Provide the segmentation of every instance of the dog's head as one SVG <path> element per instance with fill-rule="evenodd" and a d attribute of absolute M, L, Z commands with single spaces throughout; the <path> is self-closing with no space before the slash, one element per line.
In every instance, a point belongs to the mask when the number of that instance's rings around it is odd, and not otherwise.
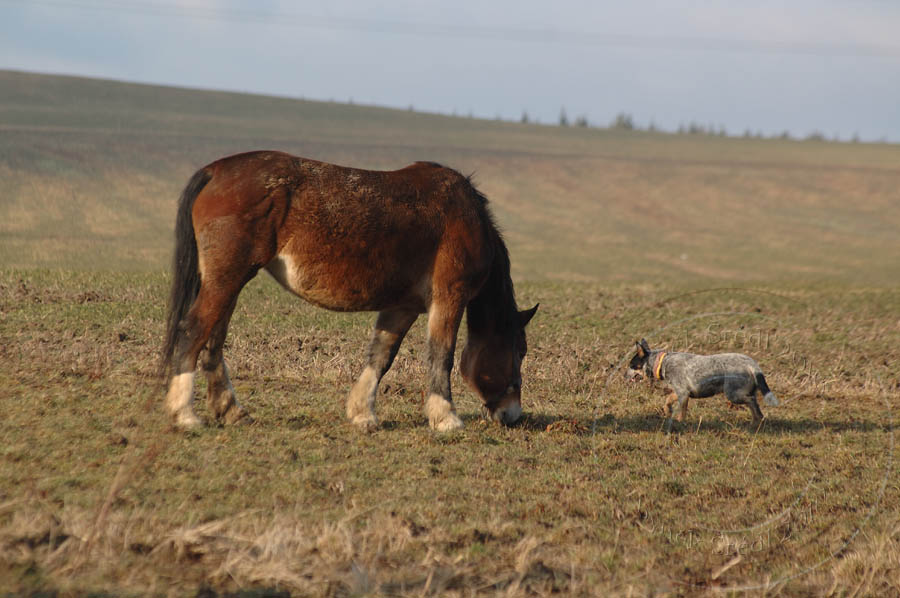
<path fill-rule="evenodd" d="M 635 343 L 636 347 L 636 353 L 632 358 L 625 373 L 625 379 L 628 381 L 639 381 L 646 377 L 651 350 L 646 340 L 642 338 L 640 341 Z"/>

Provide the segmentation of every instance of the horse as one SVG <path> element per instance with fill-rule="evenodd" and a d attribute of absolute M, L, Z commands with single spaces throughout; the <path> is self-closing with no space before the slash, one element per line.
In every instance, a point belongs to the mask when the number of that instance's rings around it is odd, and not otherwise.
<path fill-rule="evenodd" d="M 465 311 L 468 338 L 460 359 L 461 376 L 482 400 L 485 417 L 509 426 L 521 417 L 521 364 L 527 352 L 525 328 L 539 306 L 520 311 L 516 305 L 508 252 L 485 198 L 475 187 L 470 178 L 433 162 L 417 162 L 397 171 L 374 171 L 340 166 L 273 151 L 255 151 L 222 158 L 199 169 L 184 187 L 177 208 L 173 270 L 160 372 L 169 385 L 164 405 L 176 428 L 188 429 L 203 425 L 191 407 L 197 360 L 208 381 L 207 404 L 212 415 L 226 426 L 252 420 L 237 400 L 222 353 L 229 324 L 240 290 L 263 268 L 289 291 L 316 306 L 337 311 L 376 311 L 377 315 L 368 350 L 367 363 L 347 395 L 346 418 L 366 432 L 378 428 L 374 403 L 380 380 L 390 367 L 405 335 L 420 314 L 427 313 L 428 398 L 423 406 L 431 429 L 444 432 L 464 427 L 452 400 L 450 384 L 458 329 Z"/>

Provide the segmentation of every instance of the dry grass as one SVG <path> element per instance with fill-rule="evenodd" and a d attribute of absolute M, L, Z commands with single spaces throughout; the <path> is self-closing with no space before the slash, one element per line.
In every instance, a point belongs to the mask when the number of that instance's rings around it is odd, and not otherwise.
<path fill-rule="evenodd" d="M 875 286 L 900 279 L 900 262 L 896 258 L 900 213 L 900 146 L 712 138 L 503 123 L 372 108 L 0 72 L 0 263 L 10 267 L 157 271 L 168 263 L 176 197 L 194 169 L 222 156 L 252 149 L 277 149 L 332 162 L 370 168 L 398 168 L 416 160 L 436 160 L 475 177 L 489 198 L 508 237 L 515 276 L 532 280 L 665 281 L 682 287 L 688 280 L 696 284 L 833 280 Z"/>
<path fill-rule="evenodd" d="M 0 435 L 0 594 L 89 595 L 373 595 L 820 596 L 900 596 L 900 491 L 894 456 L 900 341 L 898 147 L 666 136 L 472 121 L 394 111 L 0 72 Z M 454 373 L 454 392 L 467 429 L 447 436 L 430 433 L 423 414 L 424 323 L 416 323 L 380 390 L 380 431 L 364 436 L 344 422 L 343 396 L 362 368 L 371 315 L 328 313 L 298 302 L 262 276 L 241 295 L 226 352 L 237 392 L 257 420 L 253 426 L 175 433 L 158 409 L 163 390 L 153 376 L 162 327 L 175 196 L 193 169 L 223 154 L 261 146 L 343 163 L 384 169 L 430 158 L 478 175 L 509 241 L 521 304 L 542 303 L 529 331 L 524 421 L 511 430 L 481 423 L 478 403 Z M 756 430 L 747 412 L 729 410 L 723 398 L 693 402 L 688 420 L 669 436 L 663 433 L 661 388 L 626 385 L 621 375 L 633 341 L 644 336 L 655 346 L 702 352 L 742 351 L 756 357 L 782 402 Z M 202 380 L 195 395 L 204 414 Z"/>
<path fill-rule="evenodd" d="M 0 585 L 24 592 L 54 589 L 65 593 L 174 594 L 278 591 L 299 595 L 547 595 L 559 591 L 582 595 L 703 595 L 744 590 L 753 595 L 887 595 L 898 592 L 898 487 L 892 459 L 899 327 L 897 291 L 794 288 L 773 293 L 745 289 L 679 294 L 661 288 L 610 288 L 590 283 L 519 285 L 522 302 L 541 300 L 525 369 L 526 417 L 511 430 L 479 422 L 477 401 L 454 376 L 459 408 L 468 426 L 462 433 L 443 436 L 428 431 L 422 411 L 422 325 L 418 322 L 384 384 L 378 406 L 384 428 L 364 436 L 343 421 L 343 395 L 361 366 L 370 317 L 327 313 L 299 303 L 266 278 L 252 283 L 242 296 L 228 353 L 238 391 L 258 422 L 245 428 L 212 428 L 186 435 L 169 431 L 158 406 L 162 390 L 153 384 L 150 354 L 159 343 L 164 280 L 159 276 L 6 271 L 0 280 L 4 443 L 0 463 Z M 632 338 L 639 335 L 659 344 L 702 351 L 743 350 L 758 357 L 783 404 L 755 431 L 746 412 L 728 410 L 722 398 L 694 402 L 688 421 L 671 437 L 662 433 L 661 391 L 623 383 L 620 372 Z"/>

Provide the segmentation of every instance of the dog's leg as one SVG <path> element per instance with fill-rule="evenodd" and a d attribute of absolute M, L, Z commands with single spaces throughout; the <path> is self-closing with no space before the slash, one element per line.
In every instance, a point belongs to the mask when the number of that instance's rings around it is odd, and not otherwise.
<path fill-rule="evenodd" d="M 746 404 L 751 413 L 753 417 L 753 423 L 755 427 L 759 426 L 764 417 L 761 411 L 756 398 L 755 391 L 748 398 Z"/>
<path fill-rule="evenodd" d="M 670 388 L 666 395 L 666 401 L 664 407 L 664 412 L 667 417 L 671 417 L 673 412 L 672 406 L 677 402 L 678 398 L 676 392 Z"/>
<path fill-rule="evenodd" d="M 666 428 L 666 433 L 670 433 L 672 428 L 673 420 L 673 414 L 677 409 L 677 418 L 679 422 L 683 421 L 685 411 L 686 413 L 688 394 L 680 395 L 673 389 L 668 394 L 665 408 L 667 413 Z"/>
<path fill-rule="evenodd" d="M 677 395 L 677 420 L 683 423 L 687 408 L 689 397 L 687 394 Z"/>
<path fill-rule="evenodd" d="M 678 417 L 678 422 L 683 422 L 687 414 L 690 397 L 686 395 L 680 403 L 680 407 Z"/>

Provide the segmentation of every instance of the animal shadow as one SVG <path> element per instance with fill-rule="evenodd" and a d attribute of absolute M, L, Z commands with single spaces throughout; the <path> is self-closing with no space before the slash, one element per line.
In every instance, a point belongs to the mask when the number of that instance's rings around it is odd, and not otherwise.
<path fill-rule="evenodd" d="M 795 419 L 767 416 L 757 429 L 750 420 L 739 420 L 715 417 L 693 417 L 683 422 L 672 421 L 672 433 L 713 433 L 729 431 L 738 428 L 745 428 L 752 433 L 763 434 L 800 434 L 805 435 L 817 432 L 841 433 L 853 431 L 867 433 L 880 430 L 892 432 L 896 426 L 870 421 L 815 420 L 806 418 Z M 667 417 L 656 414 L 637 415 L 618 418 L 608 414 L 593 421 L 594 430 L 599 433 L 604 431 L 629 432 L 665 432 Z"/>

